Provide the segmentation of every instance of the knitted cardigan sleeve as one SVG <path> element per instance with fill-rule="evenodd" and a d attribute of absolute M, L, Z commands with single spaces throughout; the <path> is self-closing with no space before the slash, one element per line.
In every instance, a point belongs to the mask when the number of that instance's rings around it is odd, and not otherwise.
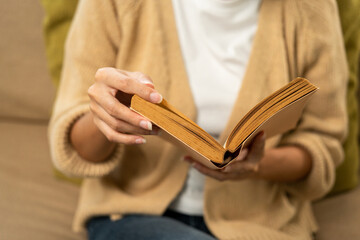
<path fill-rule="evenodd" d="M 283 138 L 281 144 L 286 145 L 290 144 L 299 146 L 308 151 L 312 158 L 312 167 L 311 171 L 307 177 L 299 182 L 295 183 L 285 184 L 285 187 L 288 192 L 305 199 L 312 200 L 317 199 L 325 195 L 331 188 L 335 180 L 335 168 L 342 162 L 343 158 L 342 142 L 345 139 L 347 122 L 346 113 L 346 103 L 345 99 L 348 73 L 347 72 L 346 60 L 339 19 L 335 1 L 329 0 L 321 0 L 317 1 L 298 1 L 299 7 L 302 18 L 299 26 L 298 39 L 297 43 L 299 51 L 305 55 L 298 55 L 298 69 L 300 75 L 306 77 L 320 88 L 308 104 L 298 127 L 295 131 L 288 134 Z"/>
<path fill-rule="evenodd" d="M 84 114 L 89 111 L 89 99 L 87 94 L 87 90 L 94 80 L 94 76 L 97 69 L 105 66 L 110 67 L 115 65 L 117 51 L 120 38 L 120 29 L 117 22 L 118 16 L 113 1 L 84 0 L 79 3 L 68 37 L 65 48 L 65 57 L 61 80 L 49 128 L 49 136 L 51 153 L 54 164 L 59 170 L 68 175 L 78 176 L 83 177 L 88 176 L 92 177 L 99 176 L 103 176 L 111 172 L 119 163 L 124 147 L 119 145 L 109 159 L 100 163 L 93 163 L 81 158 L 72 146 L 69 139 L 69 134 L 73 123 Z"/>

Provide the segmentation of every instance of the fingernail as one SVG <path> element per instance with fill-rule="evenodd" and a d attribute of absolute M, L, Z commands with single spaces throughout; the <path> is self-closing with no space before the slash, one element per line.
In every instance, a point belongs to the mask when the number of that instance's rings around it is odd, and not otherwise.
<path fill-rule="evenodd" d="M 154 85 L 150 80 L 146 79 L 140 79 L 140 81 L 142 84 L 146 84 L 154 86 Z"/>
<path fill-rule="evenodd" d="M 146 139 L 142 138 L 137 138 L 135 141 L 136 144 L 142 144 L 146 143 Z"/>
<path fill-rule="evenodd" d="M 152 128 L 152 125 L 150 121 L 142 120 L 141 120 L 139 124 L 141 128 L 142 127 L 143 129 L 150 130 L 151 132 Z"/>
<path fill-rule="evenodd" d="M 265 140 L 266 139 L 266 135 L 264 131 L 261 137 L 261 140 Z"/>
<path fill-rule="evenodd" d="M 150 94 L 150 100 L 155 103 L 161 103 L 162 99 L 163 99 L 161 95 L 159 93 L 155 92 L 154 92 Z"/>

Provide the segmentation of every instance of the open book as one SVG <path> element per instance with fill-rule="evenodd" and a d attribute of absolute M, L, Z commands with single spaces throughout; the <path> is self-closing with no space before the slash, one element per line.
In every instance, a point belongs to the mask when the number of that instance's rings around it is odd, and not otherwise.
<path fill-rule="evenodd" d="M 268 138 L 295 128 L 307 101 L 314 92 L 319 89 L 304 78 L 296 78 L 286 85 L 261 101 L 246 114 L 237 124 L 228 137 L 224 146 L 221 146 L 212 136 L 202 129 L 195 123 L 172 106 L 165 100 L 158 104 L 151 103 L 134 94 L 131 100 L 131 109 L 148 119 L 163 130 L 160 135 L 167 140 L 176 144 L 184 148 L 190 156 L 207 166 L 214 169 L 224 167 L 233 159 L 238 155 L 241 150 L 249 145 L 254 137 L 261 131 L 265 132 Z"/>

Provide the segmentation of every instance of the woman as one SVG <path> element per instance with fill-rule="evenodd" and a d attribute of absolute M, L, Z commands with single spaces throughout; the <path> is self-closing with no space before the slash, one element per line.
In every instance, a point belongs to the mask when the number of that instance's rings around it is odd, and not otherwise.
<path fill-rule="evenodd" d="M 68 38 L 62 79 L 50 127 L 50 140 L 53 159 L 56 166 L 65 173 L 85 177 L 73 228 L 79 232 L 87 227 L 90 239 L 246 239 L 310 239 L 317 228 L 311 209 L 311 201 L 319 198 L 329 191 L 334 180 L 334 169 L 342 160 L 341 142 L 344 138 L 346 124 L 345 109 L 346 63 L 336 6 L 332 0 L 310 1 L 248 1 L 236 0 L 182 1 L 178 0 L 150 1 L 105 1 L 85 0 L 80 3 Z M 265 141 L 265 134 L 258 136 L 249 149 L 223 170 L 217 171 L 206 168 L 169 143 L 156 136 L 158 130 L 149 121 L 128 109 L 129 98 L 133 93 L 153 103 L 161 102 L 163 96 L 172 104 L 223 143 L 228 133 L 242 116 L 259 101 L 298 75 L 307 78 L 321 89 L 308 104 L 296 129 L 286 134 Z"/>

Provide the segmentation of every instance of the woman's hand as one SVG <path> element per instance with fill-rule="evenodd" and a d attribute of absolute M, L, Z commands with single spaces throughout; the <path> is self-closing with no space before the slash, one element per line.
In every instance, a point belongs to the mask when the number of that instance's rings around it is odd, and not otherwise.
<path fill-rule="evenodd" d="M 195 160 L 190 157 L 185 157 L 185 161 L 189 162 L 200 172 L 208 176 L 216 179 L 220 181 L 231 180 L 240 180 L 248 178 L 256 177 L 259 169 L 259 165 L 264 155 L 265 138 L 265 134 L 261 131 L 254 139 L 249 149 L 243 149 L 239 154 L 229 165 L 222 169 L 218 170 L 211 169 L 201 164 Z"/>
<path fill-rule="evenodd" d="M 183 160 L 192 163 L 195 168 L 202 173 L 210 177 L 212 177 L 220 181 L 231 180 L 239 180 L 251 178 L 260 179 L 268 181 L 285 182 L 295 182 L 303 179 L 311 172 L 312 166 L 312 159 L 310 154 L 306 150 L 299 146 L 291 145 L 264 150 L 265 142 L 265 135 L 260 132 L 255 138 L 249 149 L 244 149 L 229 165 L 222 169 L 216 170 L 211 169 L 188 157 Z"/>
<path fill-rule="evenodd" d="M 154 132 L 151 122 L 129 109 L 131 97 L 135 94 L 148 101 L 154 103 L 161 103 L 162 97 L 154 88 L 152 80 L 147 76 L 139 72 L 131 72 L 120 70 L 113 68 L 100 68 L 95 75 L 95 82 L 88 90 L 88 94 L 91 100 L 90 107 L 94 123 L 106 137 L 111 142 L 127 144 L 140 144 L 145 143 L 145 139 L 138 135 L 147 135 Z"/>
<path fill-rule="evenodd" d="M 98 162 L 105 161 L 113 152 L 117 143 L 128 144 L 140 144 L 145 143 L 145 139 L 141 135 L 151 134 L 158 130 L 147 120 L 129 109 L 131 95 L 136 94 L 148 101 L 158 103 L 162 101 L 162 96 L 156 91 L 150 78 L 143 74 L 138 72 L 129 72 L 111 68 L 102 68 L 97 71 L 95 78 L 95 83 L 87 90 L 90 97 L 90 112 L 84 115 L 75 122 L 71 129 L 70 136 L 70 141 L 80 156 L 89 161 L 94 162 Z"/>

